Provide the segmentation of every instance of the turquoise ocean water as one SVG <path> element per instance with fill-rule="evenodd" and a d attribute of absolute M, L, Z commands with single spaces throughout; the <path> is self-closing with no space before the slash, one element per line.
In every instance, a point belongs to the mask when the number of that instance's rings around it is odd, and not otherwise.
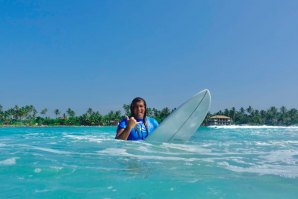
<path fill-rule="evenodd" d="M 227 198 L 231 199 L 246 198 L 278 198 L 289 199 L 298 197 L 298 127 L 281 128 L 277 127 L 201 127 L 188 143 L 174 143 L 152 144 L 144 142 L 127 142 L 114 139 L 115 127 L 55 127 L 51 128 L 0 128 L 0 198 L 135 198 L 184 198 Z"/>

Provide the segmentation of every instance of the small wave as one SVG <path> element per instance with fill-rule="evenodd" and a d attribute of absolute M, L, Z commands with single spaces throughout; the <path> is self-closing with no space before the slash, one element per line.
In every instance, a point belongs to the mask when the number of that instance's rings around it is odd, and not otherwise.
<path fill-rule="evenodd" d="M 249 167 L 241 167 L 229 164 L 228 162 L 222 162 L 218 165 L 234 172 L 241 173 L 255 173 L 261 175 L 277 175 L 282 177 L 291 178 L 297 178 L 298 176 L 298 167 L 296 166 L 289 166 L 273 165 L 269 164 L 257 165 Z"/>
<path fill-rule="evenodd" d="M 167 148 L 175 149 L 187 152 L 203 154 L 208 153 L 212 152 L 211 151 L 210 149 L 207 149 L 200 147 L 192 145 L 178 144 L 168 143 L 164 143 L 161 145 Z"/>
<path fill-rule="evenodd" d="M 0 142 L 0 147 L 4 147 L 8 145 L 1 143 Z"/>
<path fill-rule="evenodd" d="M 59 171 L 63 169 L 63 167 L 55 166 L 50 166 L 50 168 L 54 170 Z"/>
<path fill-rule="evenodd" d="M 43 189 L 41 190 L 37 189 L 36 188 L 35 193 L 40 193 L 49 192 L 49 190 L 47 189 Z"/>
<path fill-rule="evenodd" d="M 298 155 L 298 151 L 290 150 L 276 150 L 278 151 L 273 151 L 269 153 L 265 156 L 263 157 L 266 161 L 267 162 L 274 164 L 281 163 L 291 165 L 296 165 L 297 161 L 294 157 Z"/>
<path fill-rule="evenodd" d="M 187 158 L 175 156 L 166 156 L 150 155 L 141 155 L 128 153 L 126 149 L 113 148 L 109 148 L 96 152 L 99 154 L 114 156 L 130 157 L 142 160 L 153 160 L 172 161 L 179 161 L 192 162 L 198 160 L 197 158 Z"/>
<path fill-rule="evenodd" d="M 35 173 L 39 173 L 43 170 L 39 168 L 35 168 L 34 171 Z"/>
<path fill-rule="evenodd" d="M 261 175 L 275 175 L 288 178 L 298 178 L 298 172 L 297 159 L 295 158 L 298 154 L 298 152 L 294 150 L 275 150 L 268 152 L 263 152 L 251 151 L 246 153 L 246 155 L 254 154 L 254 163 L 247 157 L 243 156 L 239 156 L 235 154 L 230 154 L 224 153 L 224 156 L 220 157 L 209 157 L 208 159 L 219 166 L 226 169 L 230 170 L 234 172 L 243 173 L 253 173 Z M 205 162 L 207 160 L 204 158 Z"/>
<path fill-rule="evenodd" d="M 31 147 L 34 149 L 47 152 L 58 154 L 71 154 L 71 152 L 58 150 L 49 148 L 37 147 Z"/>
<path fill-rule="evenodd" d="M 104 137 L 93 136 L 87 135 L 88 136 L 74 135 L 64 135 L 64 137 L 76 140 L 85 140 L 91 142 L 102 143 L 102 142 L 107 140 L 111 140 L 110 138 Z"/>
<path fill-rule="evenodd" d="M 17 161 L 18 157 L 12 157 L 14 158 L 10 158 L 5 160 L 0 161 L 0 165 L 4 165 L 8 166 L 11 165 L 15 165 L 16 163 L 16 159 Z"/>
<path fill-rule="evenodd" d="M 298 129 L 298 126 L 270 126 L 264 125 L 260 126 L 246 125 L 230 125 L 228 126 L 208 126 L 208 128 L 212 128 L 229 129 L 240 129 L 238 128 L 245 129 L 282 129 L 280 128 L 289 129 Z"/>
<path fill-rule="evenodd" d="M 100 153 L 114 155 L 128 155 L 127 150 L 123 148 L 109 148 L 105 149 L 97 152 Z"/>
<path fill-rule="evenodd" d="M 282 146 L 285 147 L 289 147 L 291 145 L 298 145 L 298 141 L 286 140 L 282 140 L 280 141 L 266 141 L 268 142 L 262 141 L 257 141 L 251 142 L 253 141 L 243 142 L 243 143 L 248 145 L 255 146 L 260 146 L 267 147 L 271 146 L 271 147 L 275 146 L 273 147 L 279 147 L 277 146 L 282 147 Z"/>

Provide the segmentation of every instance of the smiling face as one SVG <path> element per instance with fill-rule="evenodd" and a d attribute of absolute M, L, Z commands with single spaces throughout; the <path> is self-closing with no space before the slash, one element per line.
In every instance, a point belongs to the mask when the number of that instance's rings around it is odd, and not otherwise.
<path fill-rule="evenodd" d="M 140 100 L 142 101 L 139 101 L 135 103 L 134 104 L 132 108 L 133 114 L 137 119 L 143 119 L 145 114 L 146 109 L 144 101 Z"/>

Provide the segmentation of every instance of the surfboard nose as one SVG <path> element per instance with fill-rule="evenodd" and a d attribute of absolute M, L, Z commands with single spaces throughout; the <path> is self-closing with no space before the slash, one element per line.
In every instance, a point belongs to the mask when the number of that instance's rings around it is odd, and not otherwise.
<path fill-rule="evenodd" d="M 210 92 L 209 89 L 204 89 L 200 92 L 207 92 L 210 96 Z"/>

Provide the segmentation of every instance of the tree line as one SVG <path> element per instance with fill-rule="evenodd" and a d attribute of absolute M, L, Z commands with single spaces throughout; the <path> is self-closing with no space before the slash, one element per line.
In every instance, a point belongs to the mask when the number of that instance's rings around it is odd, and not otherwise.
<path fill-rule="evenodd" d="M 58 109 L 54 109 L 55 118 L 48 117 L 49 110 L 45 108 L 39 111 L 32 105 L 28 105 L 20 107 L 17 105 L 6 110 L 0 105 L 0 125 L 37 126 L 47 125 L 50 126 L 60 125 L 77 126 L 105 126 L 116 125 L 125 115 L 130 116 L 130 106 L 126 104 L 123 105 L 124 115 L 120 110 L 116 111 L 111 111 L 104 115 L 99 112 L 92 109 L 93 108 L 88 108 L 86 112 L 77 117 L 75 111 L 69 108 L 63 113 Z M 232 124 L 239 125 L 276 125 L 283 126 L 298 125 L 298 110 L 294 108 L 288 109 L 284 106 L 277 108 L 273 106 L 266 110 L 257 110 L 250 106 L 247 108 L 243 108 L 237 109 L 233 107 L 229 109 L 225 109 L 212 114 L 208 113 L 203 123 L 203 124 L 207 125 L 210 117 L 214 115 L 224 115 L 230 117 L 232 121 Z M 153 108 L 147 108 L 147 116 L 153 117 L 160 123 L 171 113 L 176 109 L 170 109 L 167 107 L 160 110 Z"/>
<path fill-rule="evenodd" d="M 88 108 L 86 112 L 81 115 L 77 116 L 73 109 L 69 108 L 63 114 L 58 108 L 53 111 L 56 117 L 54 118 L 48 117 L 49 109 L 45 108 L 39 111 L 32 105 L 20 106 L 16 105 L 13 107 L 3 111 L 3 106 L 0 105 L 0 125 L 25 126 L 41 126 L 45 125 L 50 126 L 62 125 L 73 126 L 106 126 L 115 125 L 126 115 L 130 115 L 129 105 L 124 104 L 123 107 L 125 113 L 123 115 L 120 110 L 116 111 L 111 111 L 106 114 L 102 114 L 98 111 L 93 110 L 92 108 Z M 147 115 L 155 118 L 159 122 L 160 122 L 173 111 L 168 108 L 164 108 L 160 110 L 153 108 L 147 108 Z"/>
<path fill-rule="evenodd" d="M 285 126 L 298 125 L 298 110 L 294 108 L 288 109 L 284 106 L 282 106 L 279 108 L 272 106 L 269 109 L 265 110 L 259 110 L 255 109 L 250 106 L 246 108 L 241 107 L 238 111 L 235 107 L 228 109 L 221 110 L 213 114 L 214 115 L 224 115 L 230 117 L 232 121 L 232 124 L 239 125 L 266 125 L 281 126 Z M 212 116 L 209 112 L 204 122 L 207 124 L 208 119 Z"/>

